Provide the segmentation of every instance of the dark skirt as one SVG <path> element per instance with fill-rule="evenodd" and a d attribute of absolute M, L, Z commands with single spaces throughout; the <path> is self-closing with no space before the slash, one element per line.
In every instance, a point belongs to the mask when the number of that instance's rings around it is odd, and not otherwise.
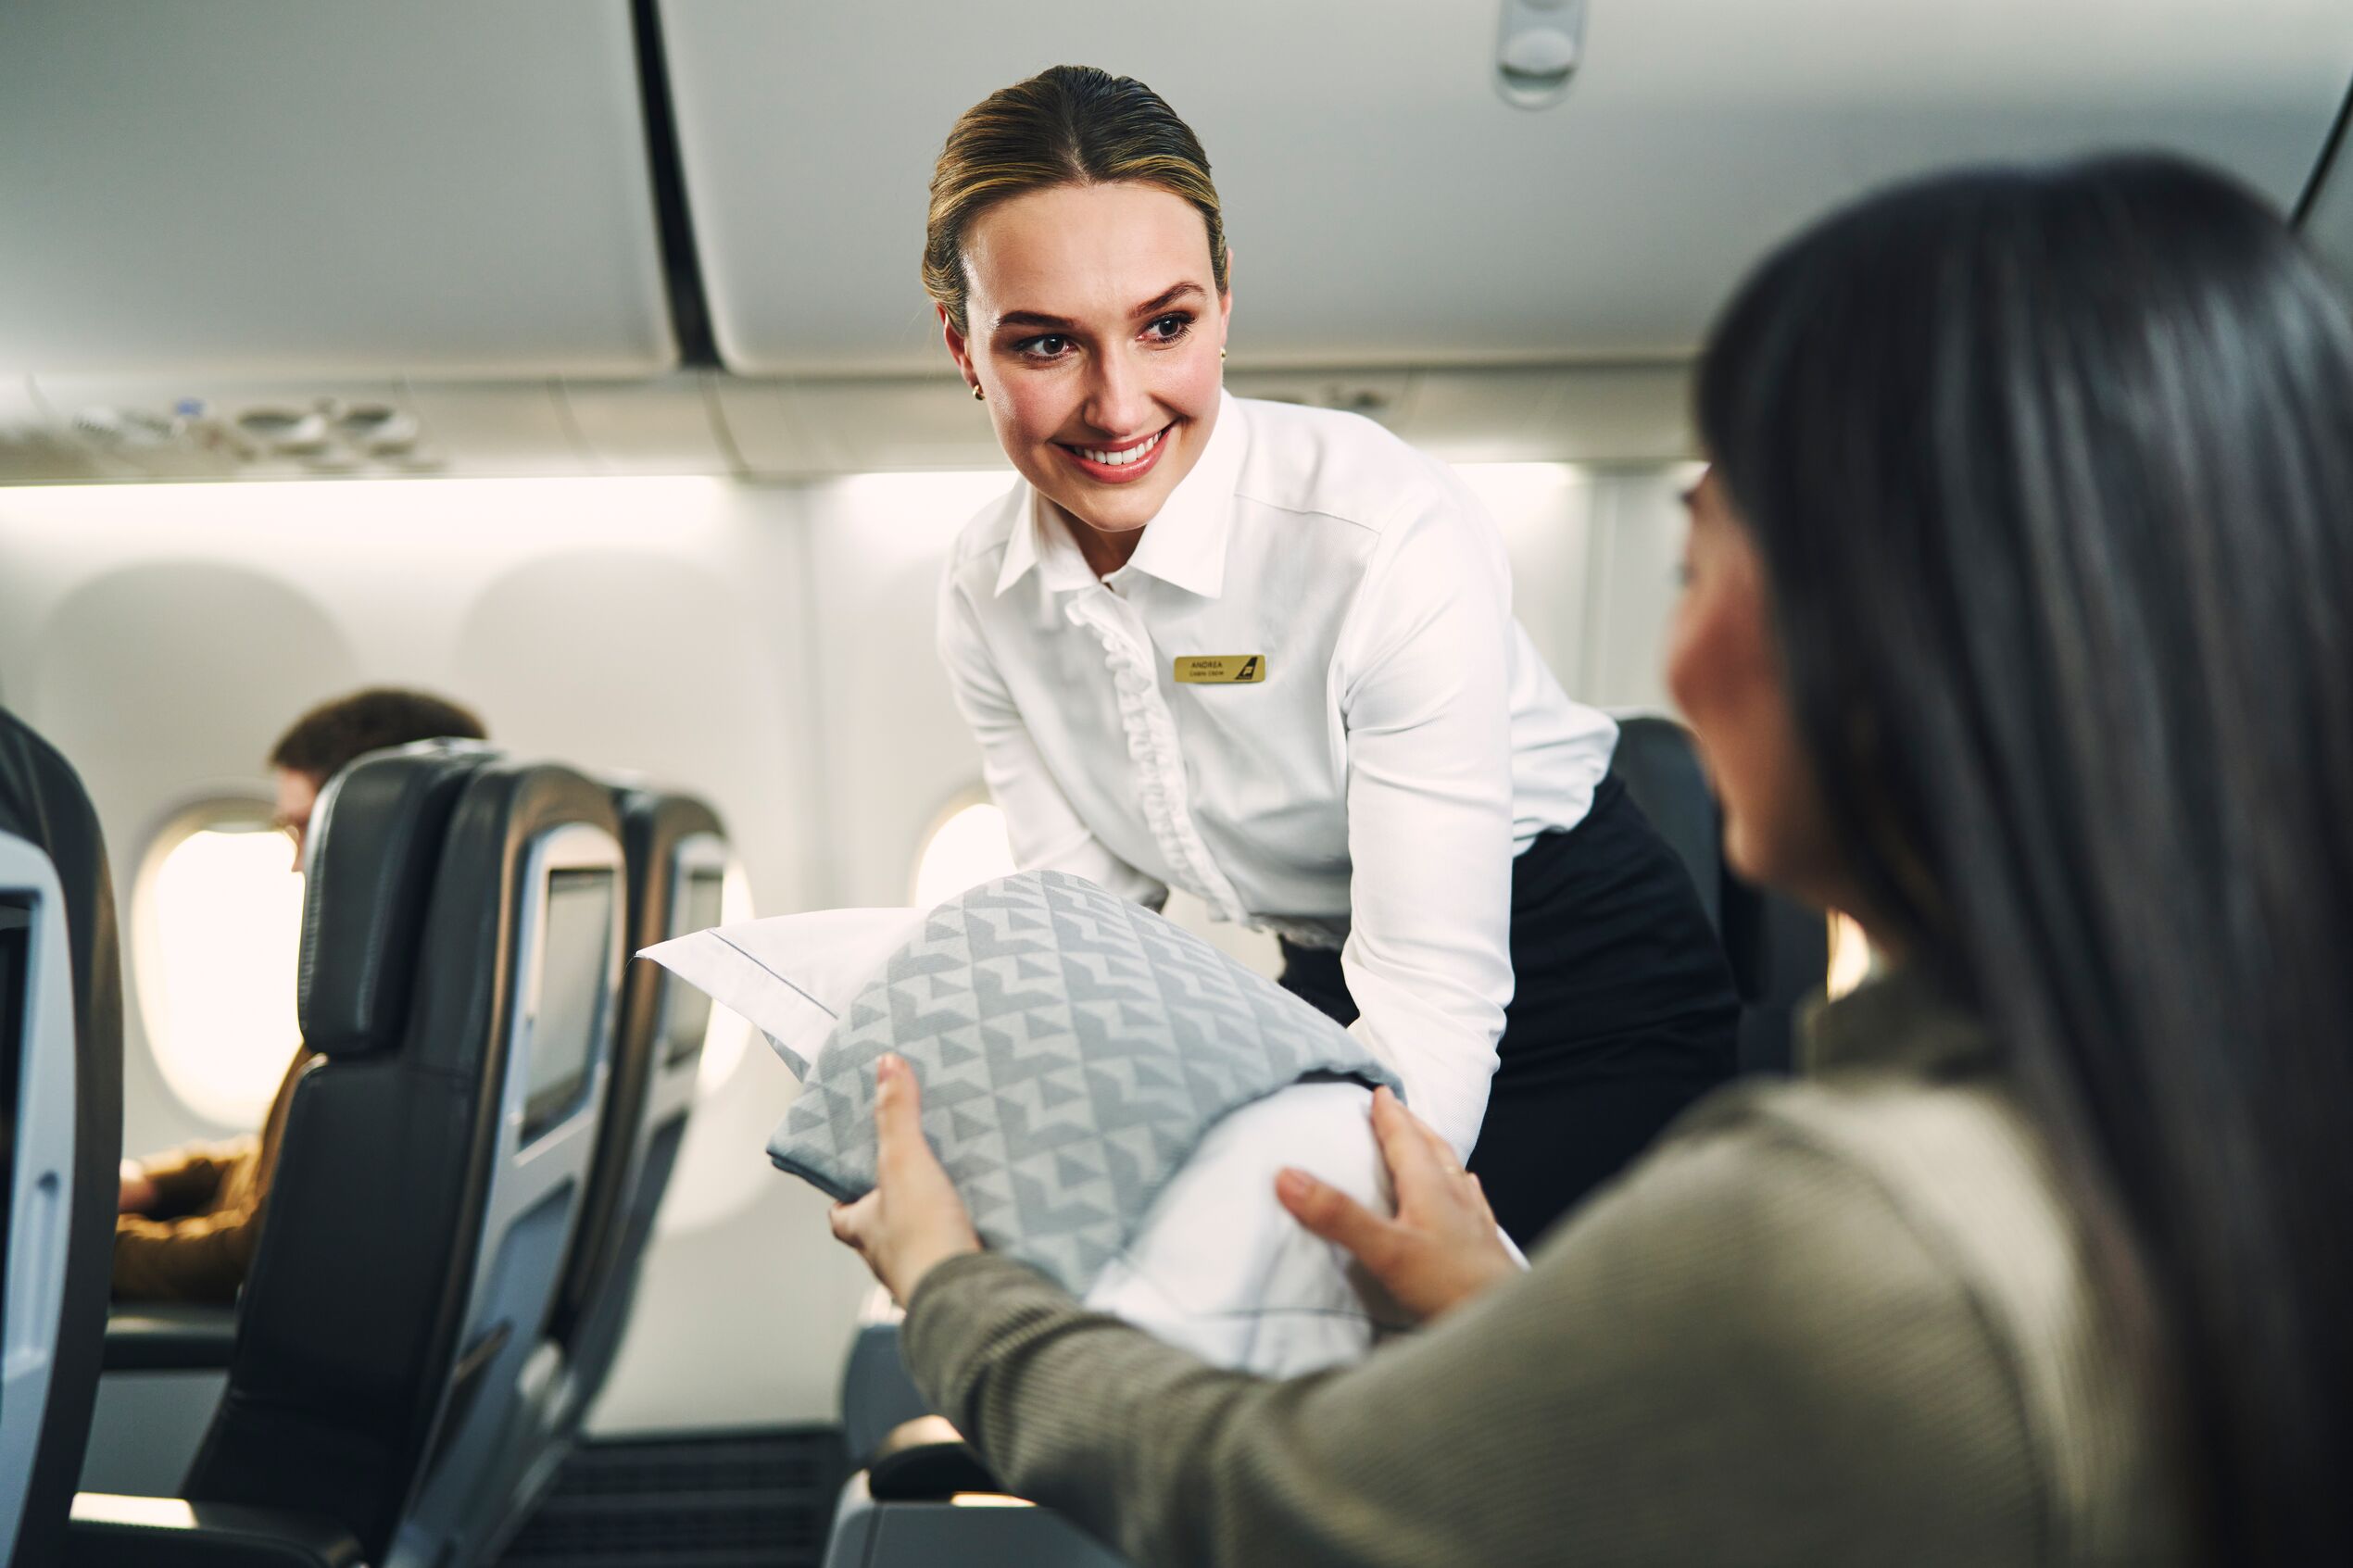
<path fill-rule="evenodd" d="M 1686 870 L 1613 776 L 1604 780 L 1587 817 L 1570 831 L 1541 834 L 1514 862 L 1510 947 L 1516 980 L 1484 1123 L 1470 1161 L 1504 1230 L 1526 1248 L 1587 1193 L 1631 1160 L 1684 1107 L 1734 1073 L 1740 1001 L 1727 960 Z M 1345 1025 L 1358 1016 L 1337 953 L 1285 944 L 1281 985 Z"/>

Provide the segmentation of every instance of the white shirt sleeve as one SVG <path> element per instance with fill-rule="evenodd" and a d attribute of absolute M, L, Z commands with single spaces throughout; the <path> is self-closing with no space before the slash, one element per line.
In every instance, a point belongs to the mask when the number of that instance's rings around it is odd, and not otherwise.
<path fill-rule="evenodd" d="M 1087 827 L 1051 772 L 993 661 L 970 605 L 955 581 L 952 567 L 942 582 L 937 626 L 937 646 L 956 702 L 980 747 L 986 785 L 1003 814 L 1017 865 L 1024 870 L 1054 869 L 1080 876 L 1118 896 L 1156 909 L 1165 903 L 1167 888 L 1114 854 Z"/>
<path fill-rule="evenodd" d="M 1343 974 L 1361 1014 L 1352 1032 L 1403 1076 L 1410 1106 L 1466 1159 L 1480 1129 L 1514 981 L 1509 951 L 1514 779 L 1507 673 L 1511 622 L 1508 567 L 1470 520 L 1448 512 L 1476 502 L 1441 489 L 1390 524 L 1340 646 L 1340 708 L 1346 734 L 1348 840 L 1353 868 L 1351 932 L 1342 953 Z"/>

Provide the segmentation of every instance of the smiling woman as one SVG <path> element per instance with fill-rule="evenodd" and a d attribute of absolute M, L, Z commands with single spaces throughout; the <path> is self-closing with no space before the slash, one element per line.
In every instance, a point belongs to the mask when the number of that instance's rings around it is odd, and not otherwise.
<path fill-rule="evenodd" d="M 1528 1242 L 1731 1068 L 1737 998 L 1693 887 L 1608 773 L 1616 726 L 1563 694 L 1512 614 L 1509 571 L 1498 527 L 1451 471 L 1359 417 L 1228 397 L 1221 381 L 1232 302 L 1227 244 L 1206 156 L 1185 122 L 1144 83 L 1084 68 L 1057 67 L 975 105 L 950 132 L 933 181 L 924 276 L 957 371 L 983 401 L 1021 483 L 967 525 L 942 583 L 939 648 L 1021 866 L 1063 870 L 1154 907 L 1180 888 L 1221 919 L 1281 937 L 1286 986 L 1354 1029 L 1403 1078 L 1414 1105 L 1481 1174 L 1505 1228 Z"/>
<path fill-rule="evenodd" d="M 1197 461 L 1215 420 L 1230 308 L 1229 259 L 1216 193 L 1200 143 L 1164 102 L 1137 82 L 1063 67 L 991 96 L 958 122 L 935 173 L 924 272 L 953 358 L 976 395 L 991 402 L 997 437 L 1023 476 L 1080 524 L 1074 539 L 1098 571 L 1115 571 L 1135 549 L 1139 534 Z"/>

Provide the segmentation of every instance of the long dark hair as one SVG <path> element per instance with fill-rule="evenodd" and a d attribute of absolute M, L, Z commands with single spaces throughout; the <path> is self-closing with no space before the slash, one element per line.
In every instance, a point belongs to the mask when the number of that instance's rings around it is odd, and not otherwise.
<path fill-rule="evenodd" d="M 1836 215 L 1793 240 L 1751 277 L 1717 327 L 1699 375 L 1698 423 L 1734 507 L 1756 537 L 1774 592 L 1793 702 L 1866 906 L 1994 1028 L 2081 1198 L 2091 1257 L 2151 1336 L 2210 1554 L 2228 1562 L 2353 1562 L 2353 329 L 2346 306 L 2276 214 L 2225 178 L 2169 157 L 2132 157 L 2051 169 L 1963 172 L 1893 190 Z"/>

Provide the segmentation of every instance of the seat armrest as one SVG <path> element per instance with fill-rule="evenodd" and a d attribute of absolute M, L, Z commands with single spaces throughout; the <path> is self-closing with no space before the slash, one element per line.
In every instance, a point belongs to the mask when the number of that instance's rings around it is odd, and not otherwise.
<path fill-rule="evenodd" d="M 73 1499 L 65 1568 L 367 1568 L 360 1545 L 343 1526 L 324 1517 L 226 1504 L 193 1503 L 176 1499 L 80 1493 Z"/>
<path fill-rule="evenodd" d="M 957 1441 L 916 1444 L 882 1454 L 866 1468 L 868 1492 L 876 1502 L 945 1501 L 960 1494 L 1002 1494 L 1006 1491 L 965 1443 Z"/>
<path fill-rule="evenodd" d="M 234 1349 L 237 1318 L 233 1307 L 176 1304 L 118 1304 L 110 1310 L 105 1338 L 103 1366 L 104 1371 L 227 1371 Z"/>

